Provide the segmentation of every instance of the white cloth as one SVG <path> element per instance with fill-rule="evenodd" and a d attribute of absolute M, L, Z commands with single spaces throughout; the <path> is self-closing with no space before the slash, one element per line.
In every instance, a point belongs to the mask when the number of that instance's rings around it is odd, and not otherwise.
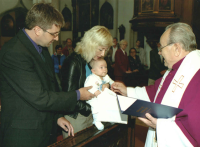
<path fill-rule="evenodd" d="M 196 64 L 196 63 L 200 63 L 200 53 L 199 49 L 194 51 L 190 52 L 185 58 L 178 69 L 163 98 L 161 104 L 164 104 L 169 106 L 178 107 L 183 95 L 185 90 L 193 77 L 200 68 L 200 64 Z M 167 146 L 172 147 L 176 146 L 181 147 L 191 147 L 193 146 L 177 125 L 175 122 L 175 115 L 174 117 L 166 119 L 157 119 L 157 138 L 158 142 L 154 142 L 155 134 L 155 130 L 150 128 L 149 129 L 146 140 L 145 147 L 153 147 L 162 146 L 160 147 Z M 132 88 L 127 88 L 127 90 L 128 96 L 132 96 L 132 97 L 145 100 L 150 101 L 149 99 L 145 88 L 138 88 L 138 87 L 134 89 Z M 165 79 L 169 72 L 169 70 L 168 70 L 163 77 L 163 78 L 157 91 L 154 101 L 155 102 L 157 96 L 163 84 Z M 175 84 L 180 84 L 178 85 L 182 88 L 177 88 L 175 93 L 174 90 Z"/>
<path fill-rule="evenodd" d="M 89 91 L 90 92 L 93 94 L 97 91 L 99 91 L 97 90 L 101 91 L 100 88 L 100 86 L 102 83 L 104 80 L 107 84 L 108 82 L 111 86 L 114 82 L 107 74 L 104 78 L 103 76 L 103 81 L 102 80 L 100 77 L 92 73 L 92 74 L 87 77 L 85 82 L 84 87 L 93 86 Z M 90 100 L 86 101 L 87 103 L 91 105 L 92 114 L 95 114 L 99 112 L 101 108 L 100 107 L 98 100 L 98 98 L 93 98 Z"/>
<path fill-rule="evenodd" d="M 98 114 L 98 117 L 96 117 L 97 121 L 112 122 L 118 123 L 122 123 L 127 124 L 127 115 L 125 115 L 121 114 L 118 104 L 116 94 L 110 90 L 106 88 L 105 89 L 105 90 L 98 95 L 98 96 L 87 101 L 91 106 L 92 113 L 93 115 Z M 94 74 L 89 75 L 86 80 L 84 85 L 85 87 L 92 86 L 94 87 L 88 91 L 94 94 L 98 89 L 100 92 L 100 86 L 102 83 L 102 81 L 99 76 L 98 76 Z M 114 82 L 107 74 L 103 79 L 103 81 L 106 81 L 106 83 L 113 84 Z"/>
<path fill-rule="evenodd" d="M 107 74 L 104 78 L 103 76 L 103 80 L 98 76 L 92 73 L 92 74 L 89 75 L 86 79 L 85 84 L 84 82 L 84 87 L 93 86 L 89 91 L 90 92 L 93 94 L 98 90 L 101 91 L 100 88 L 100 86 L 104 80 L 105 82 L 110 84 L 111 86 L 114 82 Z"/>
<path fill-rule="evenodd" d="M 121 110 L 120 110 L 117 98 L 115 93 L 110 90 L 106 88 L 105 89 L 101 94 L 97 96 L 99 108 L 100 108 L 98 114 L 97 121 L 106 122 L 111 122 L 118 123 L 127 124 L 127 122 L 128 116 L 124 114 L 121 114 Z"/>

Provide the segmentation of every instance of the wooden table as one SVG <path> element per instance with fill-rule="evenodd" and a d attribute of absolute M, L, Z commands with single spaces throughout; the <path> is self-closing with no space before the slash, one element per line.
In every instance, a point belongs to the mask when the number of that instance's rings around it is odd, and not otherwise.
<path fill-rule="evenodd" d="M 101 131 L 97 130 L 95 126 L 94 125 L 81 131 L 77 133 L 76 133 L 74 137 L 69 137 L 53 144 L 47 147 L 117 147 L 134 147 L 134 134 L 135 120 L 134 122 L 132 121 L 133 124 L 129 124 L 127 125 L 123 124 L 119 124 L 103 123 L 105 128 L 105 129 Z M 129 123 L 131 121 L 130 119 Z"/>

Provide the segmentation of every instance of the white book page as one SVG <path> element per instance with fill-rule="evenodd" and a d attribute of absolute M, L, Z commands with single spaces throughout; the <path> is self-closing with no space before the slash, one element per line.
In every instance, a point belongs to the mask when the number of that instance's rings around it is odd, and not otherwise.
<path fill-rule="evenodd" d="M 119 102 L 119 106 L 120 104 L 121 111 L 124 111 L 132 105 L 137 99 L 133 98 L 125 97 L 126 96 L 117 95 Z"/>
<path fill-rule="evenodd" d="M 107 122 L 112 122 L 116 123 L 127 124 L 128 116 L 129 115 L 121 114 L 121 110 L 120 110 L 117 98 L 115 93 L 110 90 L 106 88 L 102 93 L 97 96 L 97 98 L 95 98 L 98 102 L 98 106 L 94 106 L 97 107 L 98 107 L 98 115 L 97 119 L 98 121 Z"/>

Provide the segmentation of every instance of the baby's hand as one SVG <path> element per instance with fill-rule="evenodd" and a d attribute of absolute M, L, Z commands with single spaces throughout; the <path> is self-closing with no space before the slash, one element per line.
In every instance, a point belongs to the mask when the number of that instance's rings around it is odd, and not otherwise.
<path fill-rule="evenodd" d="M 102 86 L 102 90 L 103 92 L 105 88 L 108 88 L 109 90 L 109 85 L 110 87 L 109 83 L 105 83 L 107 84 L 103 84 Z"/>
<path fill-rule="evenodd" d="M 94 94 L 95 94 L 96 97 L 101 93 L 98 89 Z"/>

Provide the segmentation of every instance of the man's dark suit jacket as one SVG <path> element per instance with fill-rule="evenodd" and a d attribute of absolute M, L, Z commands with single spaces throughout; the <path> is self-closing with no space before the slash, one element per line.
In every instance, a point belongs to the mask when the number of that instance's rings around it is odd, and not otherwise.
<path fill-rule="evenodd" d="M 159 73 L 162 71 L 168 69 L 164 66 L 164 62 L 161 62 L 161 59 L 159 54 L 158 53 L 158 49 L 154 49 L 150 51 L 150 62 L 149 77 L 151 79 L 156 80 L 161 77 L 163 76 Z"/>
<path fill-rule="evenodd" d="M 18 34 L 7 43 L 3 46 L 0 52 L 0 85 L 2 109 L 1 116 L 1 132 L 0 136 L 2 143 L 0 146 L 5 147 L 9 147 L 11 146 L 16 147 L 20 146 L 33 147 L 45 147 L 53 142 L 55 142 L 56 136 L 57 119 L 63 115 L 57 114 L 63 111 L 74 111 L 77 101 L 77 95 L 75 91 L 67 92 L 56 92 L 56 85 L 57 83 L 54 75 L 54 71 L 53 67 L 52 60 L 49 53 L 47 48 L 43 48 L 43 54 L 45 58 L 45 62 L 44 62 L 32 43 L 27 37 L 21 29 Z"/>

